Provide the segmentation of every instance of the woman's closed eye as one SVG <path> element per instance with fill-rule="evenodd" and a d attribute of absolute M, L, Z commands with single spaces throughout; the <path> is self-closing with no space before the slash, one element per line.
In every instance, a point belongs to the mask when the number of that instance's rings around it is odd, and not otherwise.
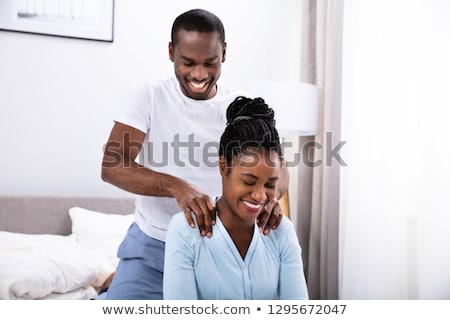
<path fill-rule="evenodd" d="M 272 189 L 276 188 L 276 184 L 274 183 L 268 183 L 264 185 L 265 188 Z M 256 182 L 254 181 L 243 180 L 244 184 L 248 186 L 252 186 L 256 184 Z"/>
<path fill-rule="evenodd" d="M 243 180 L 244 184 L 248 186 L 252 186 L 255 185 L 256 182 L 253 181 Z"/>

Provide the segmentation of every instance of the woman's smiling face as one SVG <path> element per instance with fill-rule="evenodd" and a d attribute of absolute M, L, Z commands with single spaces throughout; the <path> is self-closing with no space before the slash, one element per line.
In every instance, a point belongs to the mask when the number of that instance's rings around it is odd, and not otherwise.
<path fill-rule="evenodd" d="M 277 152 L 258 149 L 251 149 L 239 156 L 235 156 L 231 168 L 227 167 L 225 160 L 221 157 L 220 166 L 220 171 L 222 178 L 222 187 L 223 191 L 222 198 L 227 205 L 231 212 L 238 216 L 243 220 L 253 223 L 268 202 L 275 199 L 277 194 L 277 183 L 279 179 L 280 171 L 280 160 Z"/>

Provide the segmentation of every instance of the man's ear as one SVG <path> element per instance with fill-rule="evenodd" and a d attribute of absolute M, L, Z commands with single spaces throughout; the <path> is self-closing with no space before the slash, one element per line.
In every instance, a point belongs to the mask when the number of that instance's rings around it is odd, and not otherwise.
<path fill-rule="evenodd" d="M 226 58 L 226 48 L 227 46 L 226 41 L 223 45 L 222 52 L 222 63 L 225 62 Z"/>
<path fill-rule="evenodd" d="M 169 42 L 168 46 L 169 58 L 173 63 L 174 61 L 174 47 L 172 43 L 173 42 Z"/>

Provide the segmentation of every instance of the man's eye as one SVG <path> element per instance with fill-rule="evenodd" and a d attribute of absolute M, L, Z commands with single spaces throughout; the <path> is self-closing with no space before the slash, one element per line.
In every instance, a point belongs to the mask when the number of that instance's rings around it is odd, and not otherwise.
<path fill-rule="evenodd" d="M 276 185 L 274 184 L 268 184 L 270 185 L 266 185 L 266 189 L 267 188 L 271 189 L 276 188 Z"/>
<path fill-rule="evenodd" d="M 254 182 L 244 181 L 243 181 L 245 185 L 250 186 L 254 185 L 255 183 Z"/>

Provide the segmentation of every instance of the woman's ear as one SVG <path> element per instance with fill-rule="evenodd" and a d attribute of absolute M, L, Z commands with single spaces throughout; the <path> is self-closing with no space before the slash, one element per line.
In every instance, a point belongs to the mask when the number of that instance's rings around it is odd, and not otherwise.
<path fill-rule="evenodd" d="M 219 171 L 221 176 L 225 176 L 227 172 L 227 167 L 225 159 L 223 156 L 220 156 L 219 161 Z"/>

